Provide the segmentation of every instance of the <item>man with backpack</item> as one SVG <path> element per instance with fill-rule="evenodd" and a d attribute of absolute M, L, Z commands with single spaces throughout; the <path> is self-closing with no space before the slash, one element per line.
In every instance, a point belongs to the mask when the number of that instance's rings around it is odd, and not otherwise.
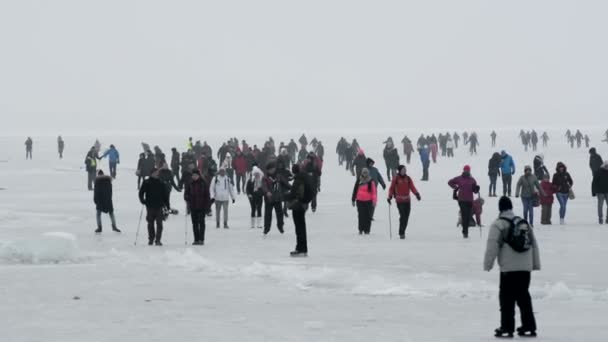
<path fill-rule="evenodd" d="M 306 227 L 305 214 L 308 208 L 309 203 L 311 202 L 314 196 L 314 190 L 312 182 L 305 172 L 301 172 L 300 167 L 297 163 L 292 166 L 292 172 L 294 176 L 294 181 L 290 190 L 286 195 L 287 207 L 292 210 L 292 215 L 295 227 L 296 236 L 297 242 L 295 250 L 290 253 L 290 257 L 306 257 L 308 252 L 307 243 Z"/>
<path fill-rule="evenodd" d="M 512 203 L 509 198 L 503 196 L 499 201 L 500 216 L 491 226 L 488 238 L 484 261 L 484 271 L 491 271 L 496 259 L 500 268 L 500 282 L 499 293 L 501 317 L 501 327 L 495 330 L 495 337 L 512 337 L 515 330 L 515 303 L 520 309 L 522 326 L 516 329 L 519 336 L 536 337 L 536 326 L 529 289 L 531 275 L 531 271 L 540 270 L 540 264 L 539 249 L 532 228 L 524 219 L 514 216 Z"/>

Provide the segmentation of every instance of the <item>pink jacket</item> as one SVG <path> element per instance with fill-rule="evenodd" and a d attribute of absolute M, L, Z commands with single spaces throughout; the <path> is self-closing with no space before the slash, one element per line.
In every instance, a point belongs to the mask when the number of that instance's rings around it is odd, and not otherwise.
<path fill-rule="evenodd" d="M 359 181 L 356 182 L 353 192 L 352 201 L 363 201 L 361 202 L 372 201 L 375 205 L 377 202 L 377 195 L 376 186 L 374 182 L 370 180 L 370 182 L 361 185 Z"/>

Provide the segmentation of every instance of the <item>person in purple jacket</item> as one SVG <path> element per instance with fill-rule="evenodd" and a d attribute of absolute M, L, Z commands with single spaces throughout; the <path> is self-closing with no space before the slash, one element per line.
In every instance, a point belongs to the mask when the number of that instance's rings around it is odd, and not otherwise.
<path fill-rule="evenodd" d="M 454 199 L 457 199 L 460 209 L 462 220 L 462 232 L 464 239 L 468 238 L 468 230 L 472 215 L 472 210 L 474 198 L 474 194 L 479 193 L 479 187 L 476 182 L 476 181 L 471 175 L 471 167 L 465 164 L 462 175 L 454 178 L 449 181 L 448 184 L 454 191 Z"/>

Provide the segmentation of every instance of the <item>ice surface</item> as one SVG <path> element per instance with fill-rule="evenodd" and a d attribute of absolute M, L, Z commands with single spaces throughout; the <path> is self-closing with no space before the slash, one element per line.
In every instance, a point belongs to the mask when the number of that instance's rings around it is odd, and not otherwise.
<path fill-rule="evenodd" d="M 103 145 L 116 144 L 122 156 L 114 186 L 114 204 L 121 234 L 112 233 L 108 216 L 103 216 L 104 232 L 95 236 L 95 211 L 91 193 L 86 190 L 86 174 L 82 169 L 84 156 L 94 139 L 66 136 L 66 159 L 56 159 L 55 137 L 34 137 L 34 161 L 24 161 L 23 138 L 0 138 L 0 170 L 0 228 L 0 315 L 3 319 L 2 340 L 11 341 L 84 341 L 353 341 L 488 341 L 499 322 L 497 269 L 490 273 L 481 271 L 487 228 L 474 228 L 468 241 L 463 240 L 456 225 L 457 208 L 446 181 L 459 173 L 465 163 L 471 165 L 485 197 L 487 186 L 487 163 L 492 152 L 505 149 L 513 154 L 519 174 L 525 164 L 532 164 L 533 152 L 524 152 L 516 137 L 517 131 L 499 131 L 498 148 L 489 148 L 488 132 L 479 132 L 482 145 L 477 156 L 471 156 L 460 147 L 452 161 L 441 158 L 430 169 L 430 183 L 419 182 L 421 168 L 416 155 L 407 169 L 422 194 L 422 201 L 413 203 L 407 240 L 390 239 L 387 202 L 379 201 L 370 237 L 356 234 L 356 212 L 349 203 L 354 179 L 338 166 L 333 150 L 341 134 L 352 139 L 350 132 L 326 133 L 320 136 L 327 150 L 318 213 L 308 213 L 309 259 L 289 259 L 288 254 L 296 244 L 291 219 L 287 219 L 284 236 L 274 228 L 265 239 L 259 229 L 249 229 L 249 204 L 242 194 L 231 209 L 230 230 L 215 229 L 213 219 L 207 221 L 206 246 L 192 246 L 189 218 L 174 215 L 166 223 L 163 247 L 147 247 L 145 221 L 141 224 L 138 245 L 133 246 L 141 207 L 137 199 L 134 171 L 141 140 L 160 145 L 166 152 L 175 145 L 181 152 L 189 135 L 200 136 L 215 146 L 225 137 L 205 132 L 188 132 L 178 136 L 99 136 Z M 558 160 L 567 163 L 574 178 L 577 198 L 569 204 L 567 226 L 536 226 L 543 269 L 533 274 L 531 289 L 542 341 L 608 341 L 604 318 L 608 313 L 608 275 L 603 272 L 608 255 L 606 244 L 608 225 L 597 226 L 596 199 L 591 197 L 587 149 L 571 149 L 563 143 L 561 130 L 551 132 L 551 145 L 543 151 L 550 171 Z M 357 134 L 358 140 L 383 172 L 382 143 L 389 134 L 399 141 L 405 132 L 412 138 L 418 138 L 420 131 Z M 488 226 L 497 214 L 496 199 L 486 198 L 483 219 Z M 260 145 L 266 133 L 237 136 Z M 180 212 L 185 213 L 181 194 L 173 192 L 172 201 Z M 608 158 L 608 145 L 597 143 L 599 153 Z M 396 236 L 397 215 L 392 207 L 392 234 Z M 593 142 L 599 142 L 602 131 L 590 131 Z M 288 135 L 275 135 L 275 142 L 288 141 Z M 521 213 L 521 203 L 514 198 L 515 212 Z M 384 198 L 387 192 L 380 190 L 379 198 Z M 553 222 L 558 221 L 555 204 Z M 99 164 L 107 170 L 106 160 Z"/>

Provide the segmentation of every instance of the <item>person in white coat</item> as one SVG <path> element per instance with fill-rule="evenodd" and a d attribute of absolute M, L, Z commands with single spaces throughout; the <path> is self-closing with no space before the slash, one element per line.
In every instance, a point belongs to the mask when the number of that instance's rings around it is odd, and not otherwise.
<path fill-rule="evenodd" d="M 235 204 L 235 198 L 233 186 L 230 180 L 226 174 L 226 169 L 222 167 L 217 175 L 212 180 L 210 186 L 210 197 L 215 204 L 216 212 L 216 228 L 220 228 L 220 214 L 223 208 L 224 215 L 223 218 L 224 229 L 228 229 L 228 208 L 230 199 Z"/>

